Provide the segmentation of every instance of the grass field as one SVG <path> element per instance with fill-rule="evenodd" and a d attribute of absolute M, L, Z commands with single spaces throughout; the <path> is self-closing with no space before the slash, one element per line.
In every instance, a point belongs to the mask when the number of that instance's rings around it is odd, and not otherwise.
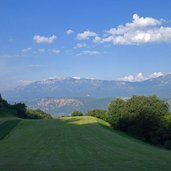
<path fill-rule="evenodd" d="M 0 171 L 56 171 L 68 170 L 71 171 L 80 171 L 84 170 L 89 171 L 97 171 L 101 170 L 118 171 L 171 171 L 171 151 L 166 150 L 151 146 L 120 133 L 116 131 L 112 131 L 103 127 L 98 123 L 96 118 L 90 117 L 63 117 L 65 118 L 50 120 L 23 120 L 14 127 L 8 135 L 2 140 L 0 140 Z M 100 121 L 102 125 L 107 123 Z"/>

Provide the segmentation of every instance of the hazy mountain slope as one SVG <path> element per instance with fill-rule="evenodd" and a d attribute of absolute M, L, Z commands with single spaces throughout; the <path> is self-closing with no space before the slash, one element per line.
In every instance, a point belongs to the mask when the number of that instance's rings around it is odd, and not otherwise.
<path fill-rule="evenodd" d="M 92 109 L 107 109 L 108 105 L 112 99 L 113 98 L 43 98 L 43 99 L 27 102 L 27 105 L 32 108 L 39 108 L 55 116 L 63 114 L 71 114 L 73 111 L 78 110 L 84 113 Z"/>
<path fill-rule="evenodd" d="M 54 98 L 69 97 L 67 98 L 74 97 L 93 97 L 97 98 L 106 97 L 117 97 L 119 96 L 126 97 L 134 95 L 147 95 L 156 94 L 163 98 L 171 98 L 171 74 L 168 75 L 162 76 L 157 78 L 151 79 L 145 81 L 139 82 L 112 81 L 101 80 L 89 79 L 77 79 L 73 78 L 55 79 L 50 79 L 42 81 L 38 81 L 25 86 L 19 87 L 11 91 L 5 92 L 3 93 L 4 97 L 11 101 L 28 101 L 45 98 Z"/>

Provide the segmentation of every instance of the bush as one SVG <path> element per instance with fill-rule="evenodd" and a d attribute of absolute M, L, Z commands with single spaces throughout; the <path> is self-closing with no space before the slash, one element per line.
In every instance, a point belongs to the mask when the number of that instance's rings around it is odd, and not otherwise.
<path fill-rule="evenodd" d="M 96 117 L 101 119 L 106 120 L 106 110 L 94 109 L 91 110 L 86 113 L 86 115 Z"/>
<path fill-rule="evenodd" d="M 27 118 L 26 109 L 27 111 L 27 106 L 23 103 L 16 103 L 18 104 L 14 104 L 12 107 L 12 109 L 16 110 L 16 116 L 20 118 L 24 118 L 22 119 Z"/>
<path fill-rule="evenodd" d="M 52 118 L 50 114 L 48 114 L 45 112 L 39 109 L 34 109 L 36 110 L 32 109 L 27 109 L 26 113 L 27 117 L 27 118 L 32 119 L 48 119 Z"/>
<path fill-rule="evenodd" d="M 75 111 L 73 112 L 72 112 L 71 116 L 84 116 L 82 115 L 84 114 L 79 111 Z"/>

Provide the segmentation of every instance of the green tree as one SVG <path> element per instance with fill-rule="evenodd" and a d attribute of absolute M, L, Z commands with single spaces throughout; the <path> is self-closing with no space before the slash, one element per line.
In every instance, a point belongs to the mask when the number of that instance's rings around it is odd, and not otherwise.
<path fill-rule="evenodd" d="M 114 100 L 110 103 L 107 114 L 109 123 L 114 127 L 128 133 L 145 141 L 152 142 L 150 143 L 157 144 L 162 144 L 163 142 L 164 131 L 165 129 L 163 125 L 163 118 L 168 115 L 169 110 L 168 109 L 168 104 L 164 101 L 160 99 L 156 96 L 133 96 L 133 97 L 126 101 L 119 99 Z M 168 128 L 167 130 L 169 130 L 169 126 Z"/>
<path fill-rule="evenodd" d="M 15 114 L 19 117 L 22 118 L 27 118 L 26 109 L 27 111 L 27 106 L 23 103 L 18 103 L 13 105 L 13 109 L 15 109 L 17 113 Z"/>
<path fill-rule="evenodd" d="M 117 124 L 119 120 L 122 116 L 124 113 L 126 102 L 122 99 L 118 98 L 113 100 L 112 100 L 108 107 L 107 116 L 107 120 L 113 127 L 117 127 Z"/>
<path fill-rule="evenodd" d="M 79 111 L 75 111 L 73 112 L 72 112 L 71 116 L 84 116 L 82 115 L 84 114 Z"/>
<path fill-rule="evenodd" d="M 2 98 L 1 93 L 0 95 L 0 108 L 3 109 L 1 108 L 6 108 L 10 107 L 10 106 L 7 101 Z"/>
<path fill-rule="evenodd" d="M 26 113 L 27 117 L 27 118 L 34 119 L 48 119 L 52 118 L 51 115 L 39 109 L 27 109 Z"/>
<path fill-rule="evenodd" d="M 106 120 L 107 116 L 106 115 L 106 110 L 96 109 L 91 109 L 93 110 L 89 110 L 86 114 L 86 115 L 96 117 L 101 119 Z"/>
<path fill-rule="evenodd" d="M 162 133 L 163 141 L 163 145 L 167 148 L 171 149 L 171 113 L 169 113 L 169 114 L 165 116 L 164 121 L 164 125 L 163 123 L 164 129 L 164 131 Z"/>

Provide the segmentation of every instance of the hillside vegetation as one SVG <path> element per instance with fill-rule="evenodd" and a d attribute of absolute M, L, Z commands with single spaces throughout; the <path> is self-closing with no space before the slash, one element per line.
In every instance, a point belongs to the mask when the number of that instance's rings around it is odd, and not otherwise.
<path fill-rule="evenodd" d="M 0 96 L 0 118 L 12 117 L 16 117 L 24 119 L 47 119 L 52 118 L 51 115 L 48 114 L 38 109 L 34 110 L 32 109 L 28 109 L 26 105 L 23 103 L 16 103 L 12 105 L 10 104 L 5 100 L 1 97 L 1 93 Z"/>
<path fill-rule="evenodd" d="M 4 171 L 8 170 L 23 171 L 37 171 L 68 170 L 79 171 L 86 170 L 88 171 L 99 170 L 136 171 L 170 171 L 171 165 L 170 158 L 171 160 L 171 153 L 170 151 L 154 147 L 131 138 L 119 132 L 110 130 L 103 127 L 98 123 L 96 118 L 87 116 L 82 116 L 80 117 L 65 117 L 55 120 L 23 120 L 2 140 L 0 140 L 0 170 Z M 102 125 L 109 125 L 105 122 L 100 120 Z"/>

